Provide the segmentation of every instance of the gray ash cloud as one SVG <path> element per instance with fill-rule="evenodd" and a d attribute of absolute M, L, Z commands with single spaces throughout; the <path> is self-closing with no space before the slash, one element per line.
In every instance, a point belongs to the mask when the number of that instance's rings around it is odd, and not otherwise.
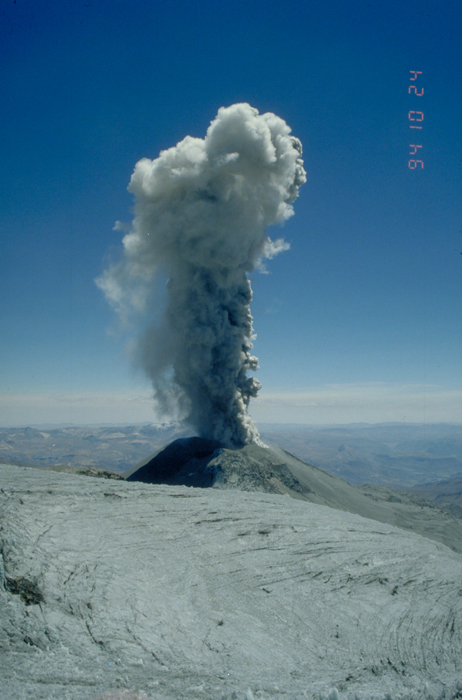
<path fill-rule="evenodd" d="M 123 240 L 124 252 L 120 261 L 108 267 L 97 282 L 109 301 L 123 317 L 137 318 L 140 330 L 137 342 L 137 358 L 152 382 L 157 409 L 166 414 L 175 415 L 193 427 L 199 436 L 217 440 L 226 446 L 235 447 L 259 441 L 258 432 L 247 411 L 251 397 L 256 397 L 261 385 L 249 372 L 257 370 L 258 362 L 252 351 L 253 328 L 250 307 L 252 293 L 248 274 L 289 246 L 280 238 L 273 242 L 266 233 L 266 227 L 286 221 L 293 213 L 292 205 L 305 178 L 300 141 L 292 136 L 286 122 L 272 113 L 262 114 L 244 102 L 220 109 L 203 139 L 188 136 L 174 147 L 161 152 L 155 160 L 144 158 L 137 163 L 128 188 L 135 198 L 134 219 Z M 161 320 L 150 323 L 146 320 L 155 315 L 153 305 L 159 277 L 167 276 L 166 301 Z"/>

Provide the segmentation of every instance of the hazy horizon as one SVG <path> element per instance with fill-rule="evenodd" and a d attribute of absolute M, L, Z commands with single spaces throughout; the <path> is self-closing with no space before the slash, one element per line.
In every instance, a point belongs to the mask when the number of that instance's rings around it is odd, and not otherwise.
<path fill-rule="evenodd" d="M 462 427 L 462 421 L 456 422 L 446 421 L 426 423 L 411 422 L 405 421 L 359 422 L 319 423 L 287 422 L 267 422 L 257 421 L 257 427 L 264 427 L 268 426 L 286 428 L 312 428 L 316 430 L 340 428 L 381 427 L 398 426 L 424 428 L 437 427 Z M 0 425 L 0 429 L 23 429 L 30 428 L 40 430 L 48 430 L 74 427 L 79 428 L 129 427 L 144 426 L 165 426 L 184 425 L 185 429 L 188 428 L 194 433 L 194 430 L 180 421 L 146 421 L 138 423 L 126 422 L 74 423 L 63 422 L 61 423 L 28 423 L 9 425 Z"/>

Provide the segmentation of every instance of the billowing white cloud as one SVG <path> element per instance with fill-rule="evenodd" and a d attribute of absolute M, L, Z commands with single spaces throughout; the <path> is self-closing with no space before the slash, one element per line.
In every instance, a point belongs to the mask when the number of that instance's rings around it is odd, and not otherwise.
<path fill-rule="evenodd" d="M 135 216 L 130 230 L 123 239 L 124 255 L 120 262 L 108 268 L 96 282 L 122 317 L 152 313 L 152 302 L 159 275 L 167 275 L 167 302 L 162 321 L 146 328 L 146 319 L 141 316 L 138 358 L 153 384 L 157 409 L 169 414 L 175 411 L 202 436 L 216 439 L 230 447 L 258 441 L 258 432 L 247 412 L 250 399 L 257 395 L 261 384 L 247 373 L 257 370 L 257 358 L 251 354 L 253 333 L 250 306 L 252 296 L 248 273 L 260 266 L 263 258 L 270 258 L 288 247 L 281 238 L 271 242 L 265 230 L 269 225 L 283 222 L 293 215 L 292 204 L 306 178 L 301 159 L 301 144 L 284 121 L 272 113 L 262 114 L 247 104 L 237 104 L 219 110 L 204 139 L 188 137 L 153 160 L 144 157 L 137 163 L 128 189 L 135 197 Z"/>

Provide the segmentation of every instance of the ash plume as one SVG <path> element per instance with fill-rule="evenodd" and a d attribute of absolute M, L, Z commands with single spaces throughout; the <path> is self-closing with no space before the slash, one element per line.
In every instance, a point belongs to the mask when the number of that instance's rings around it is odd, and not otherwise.
<path fill-rule="evenodd" d="M 257 369 L 258 361 L 251 353 L 253 332 L 250 306 L 252 295 L 248 273 L 262 265 L 262 261 L 289 247 L 282 239 L 271 241 L 264 228 L 288 219 L 293 213 L 292 205 L 305 178 L 300 141 L 294 137 L 285 121 L 271 113 L 261 114 L 247 103 L 220 108 L 203 139 L 188 136 L 175 146 L 164 151 L 154 161 L 144 157 L 137 163 L 128 188 L 135 198 L 134 217 L 129 233 L 123 238 L 124 253 L 121 260 L 107 269 L 97 281 L 110 303 L 125 317 L 138 314 L 140 326 L 154 313 L 154 301 L 161 276 L 167 276 L 167 299 L 162 319 L 140 333 L 137 350 L 139 361 L 152 382 L 157 407 L 166 414 L 174 412 L 197 431 L 198 435 L 234 448 L 259 440 L 258 432 L 247 412 L 250 399 L 256 396 L 261 386 L 257 379 L 246 376 Z"/>

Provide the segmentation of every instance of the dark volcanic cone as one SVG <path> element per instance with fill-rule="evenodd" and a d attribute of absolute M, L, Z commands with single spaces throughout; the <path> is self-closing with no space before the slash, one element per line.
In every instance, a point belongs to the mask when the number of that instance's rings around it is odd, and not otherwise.
<path fill-rule="evenodd" d="M 124 474 L 126 480 L 155 484 L 180 485 L 205 488 L 232 488 L 240 490 L 285 494 L 292 497 L 372 517 L 377 507 L 370 499 L 345 481 L 299 459 L 275 445 L 269 446 L 250 444 L 234 449 L 225 448 L 216 441 L 197 437 L 177 439 Z"/>
<path fill-rule="evenodd" d="M 356 506 L 357 497 L 367 501 L 358 490 L 344 481 L 300 460 L 277 446 L 266 446 L 251 444 L 235 449 L 224 448 L 220 443 L 204 438 L 193 437 L 177 439 L 142 462 L 124 475 L 127 480 L 155 484 L 181 485 L 198 487 L 231 488 L 242 490 L 286 494 L 293 497 L 358 513 Z"/>
<path fill-rule="evenodd" d="M 126 481 L 139 481 L 154 484 L 169 484 L 207 487 L 213 485 L 213 470 L 207 470 L 207 466 L 211 460 L 215 452 L 221 448 L 221 444 L 217 441 L 196 437 L 180 438 L 174 441 L 152 455 L 126 474 Z"/>
<path fill-rule="evenodd" d="M 236 488 L 241 490 L 260 491 L 275 493 L 290 493 L 293 497 L 303 498 L 304 491 L 310 491 L 295 478 L 288 464 L 284 452 L 278 448 L 272 448 L 251 444 L 238 449 L 226 449 L 219 442 L 197 437 L 177 439 L 126 473 L 126 480 L 155 484 L 182 485 L 200 487 Z"/>

